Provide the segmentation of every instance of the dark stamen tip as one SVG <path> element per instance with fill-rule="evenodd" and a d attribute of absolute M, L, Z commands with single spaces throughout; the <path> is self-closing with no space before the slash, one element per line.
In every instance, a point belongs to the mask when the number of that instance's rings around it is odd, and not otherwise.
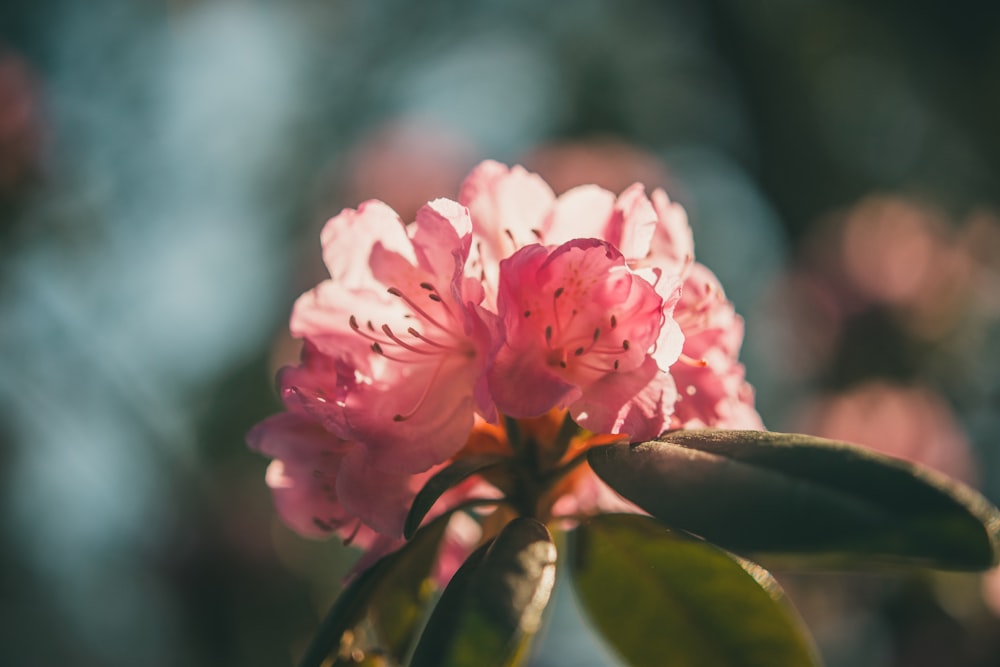
<path fill-rule="evenodd" d="M 393 416 L 393 421 L 396 422 L 401 422 L 405 420 L 404 416 L 400 414 L 397 414 Z"/>
<path fill-rule="evenodd" d="M 629 350 L 630 346 L 630 342 L 626 339 L 622 341 L 622 346 L 625 351 Z"/>
<path fill-rule="evenodd" d="M 430 293 L 429 295 L 428 293 L 428 298 L 436 302 L 442 302 L 442 300 L 440 296 L 439 296 L 435 293 Z"/>
<path fill-rule="evenodd" d="M 550 325 L 546 327 L 545 332 L 545 338 L 547 342 L 551 340 L 553 332 L 552 326 Z"/>
<path fill-rule="evenodd" d="M 593 336 L 593 341 L 595 342 L 599 339 L 601 331 L 599 327 L 595 329 Z"/>
<path fill-rule="evenodd" d="M 559 288 L 555 290 L 554 297 L 555 298 L 559 298 L 564 292 L 564 287 L 559 287 Z"/>
<path fill-rule="evenodd" d="M 615 315 L 611 315 L 610 322 L 611 327 L 612 329 L 616 328 L 617 324 L 617 319 Z"/>
<path fill-rule="evenodd" d="M 529 310 L 525 310 L 523 314 L 524 317 L 526 318 L 530 317 L 531 313 L 531 311 Z"/>
<path fill-rule="evenodd" d="M 576 356 L 580 356 L 584 354 L 585 350 L 583 347 L 579 347 L 574 351 L 574 355 Z"/>
<path fill-rule="evenodd" d="M 420 287 L 426 290 L 431 291 L 435 291 L 435 290 L 434 286 L 427 282 L 420 282 Z"/>
<path fill-rule="evenodd" d="M 382 348 L 378 342 L 373 342 L 371 346 L 371 349 L 376 353 L 381 355 L 384 354 Z"/>
<path fill-rule="evenodd" d="M 387 289 L 388 293 L 394 296 L 401 297 L 402 293 L 398 288 L 394 287 L 391 287 Z"/>
<path fill-rule="evenodd" d="M 357 321 L 356 317 L 352 314 L 349 319 L 349 321 L 351 328 L 357 331 L 360 328 Z"/>

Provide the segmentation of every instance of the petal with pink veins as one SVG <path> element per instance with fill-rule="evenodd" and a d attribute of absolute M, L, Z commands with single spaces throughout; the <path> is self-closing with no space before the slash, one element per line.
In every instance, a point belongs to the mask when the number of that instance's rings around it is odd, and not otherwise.
<path fill-rule="evenodd" d="M 347 208 L 326 223 L 321 233 L 321 242 L 323 249 L 323 258 L 332 279 L 346 287 L 358 287 L 367 284 L 370 279 L 368 260 L 371 249 L 377 242 L 396 252 L 405 253 L 411 251 L 404 224 L 395 211 L 381 201 L 371 200 L 361 204 L 357 210 Z"/>
<path fill-rule="evenodd" d="M 571 406 L 571 415 L 579 425 L 594 433 L 626 433 L 632 441 L 648 440 L 657 436 L 668 428 L 677 398 L 677 392 L 673 377 L 667 372 L 660 369 L 653 357 L 648 357 L 641 367 L 626 373 L 615 373 L 606 375 L 588 387 L 581 398 Z"/>
<path fill-rule="evenodd" d="M 391 537 L 402 537 L 405 519 L 416 493 L 430 475 L 417 475 L 386 473 L 369 464 L 365 452 L 356 447 L 345 456 L 338 472 L 336 486 L 339 499 L 346 511 L 358 517 L 381 534 Z"/>
<path fill-rule="evenodd" d="M 661 427 L 672 408 L 671 394 L 660 391 L 670 379 L 658 380 L 659 367 L 650 354 L 666 319 L 662 300 L 652 285 L 629 270 L 623 257 L 613 246 L 595 239 L 578 239 L 552 249 L 537 245 L 527 246 L 502 263 L 498 304 L 505 329 L 505 341 L 488 376 L 499 411 L 516 418 L 536 416 L 553 407 L 568 407 L 573 415 L 587 421 L 588 409 L 593 408 L 595 424 L 603 432 L 617 433 L 626 425 L 643 434 Z M 613 394 L 616 404 L 601 407 L 600 388 Z"/>

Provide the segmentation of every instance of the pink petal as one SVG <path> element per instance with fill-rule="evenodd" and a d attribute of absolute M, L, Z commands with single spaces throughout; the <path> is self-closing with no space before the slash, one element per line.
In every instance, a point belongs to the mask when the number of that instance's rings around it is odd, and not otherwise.
<path fill-rule="evenodd" d="M 409 252 L 410 246 L 403 223 L 395 212 L 388 205 L 376 200 L 370 200 L 360 205 L 357 210 L 346 209 L 326 223 L 321 233 L 324 261 L 333 279 L 346 287 L 364 286 L 369 280 L 368 260 L 371 249 L 377 242 L 392 250 L 405 254 Z"/>
<path fill-rule="evenodd" d="M 631 372 L 608 374 L 587 388 L 580 400 L 571 406 L 571 414 L 577 423 L 594 433 L 617 433 L 628 434 L 632 441 L 646 440 L 656 437 L 667 428 L 678 395 L 671 374 L 661 371 L 653 358 L 648 358 L 641 367 Z"/>
<path fill-rule="evenodd" d="M 310 537 L 328 537 L 339 529 L 349 529 L 357 520 L 340 505 L 335 487 L 337 474 L 346 453 L 351 450 L 352 444 L 335 437 L 306 415 L 294 413 L 283 413 L 266 419 L 251 430 L 246 439 L 250 447 L 274 458 L 267 470 L 266 481 L 271 489 L 276 508 L 283 521 L 302 535 Z"/>
<path fill-rule="evenodd" d="M 651 244 L 651 255 L 648 262 L 663 269 L 667 273 L 673 275 L 685 275 L 694 260 L 694 248 L 692 232 L 684 208 L 675 202 L 671 202 L 662 189 L 655 189 L 651 196 L 652 202 L 658 217 L 658 223 Z"/>
<path fill-rule="evenodd" d="M 358 447 L 346 454 L 337 476 L 337 494 L 346 511 L 358 517 L 381 534 L 391 537 L 402 537 L 405 519 L 417 491 L 427 476 L 415 477 L 408 474 L 386 473 L 370 465 L 364 452 Z"/>
<path fill-rule="evenodd" d="M 595 238 L 603 240 L 612 240 L 606 238 L 606 232 L 614 211 L 615 197 L 612 193 L 595 185 L 583 185 L 571 189 L 559 196 L 554 205 L 551 213 L 544 226 L 544 242 L 551 245 L 557 245 L 579 238 Z"/>
<path fill-rule="evenodd" d="M 583 419 L 593 431 L 617 433 L 625 427 L 642 434 L 661 431 L 675 398 L 668 374 L 658 379 L 657 361 L 649 355 L 665 321 L 663 302 L 652 285 L 630 271 L 618 250 L 596 239 L 576 239 L 551 250 L 537 245 L 525 247 L 502 263 L 498 302 L 505 327 L 505 340 L 489 373 L 489 383 L 500 412 L 516 417 L 536 416 L 555 406 L 568 407 L 575 418 Z"/>
<path fill-rule="evenodd" d="M 317 353 L 310 353 L 302 365 L 294 367 L 285 367 L 279 372 L 278 379 L 279 390 L 285 403 L 291 410 L 308 415 L 311 419 L 328 432 L 349 440 L 349 435 L 343 408 L 343 400 L 353 380 L 340 369 L 336 361 Z"/>
<path fill-rule="evenodd" d="M 438 375 L 430 377 L 412 376 L 397 377 L 383 385 L 361 385 L 347 399 L 345 410 L 351 429 L 363 447 L 372 465 L 386 472 L 403 473 L 418 473 L 444 461 L 463 447 L 474 422 L 473 379 L 466 377 L 463 369 L 444 369 Z"/>
<path fill-rule="evenodd" d="M 646 196 L 644 187 L 637 183 L 624 190 L 616 201 L 615 210 L 606 239 L 616 245 L 628 261 L 644 259 L 649 255 L 653 238 L 658 226 L 658 216 L 654 206 Z"/>
<path fill-rule="evenodd" d="M 543 221 L 556 197 L 550 187 L 537 175 L 529 172 L 519 165 L 509 168 L 495 161 L 484 161 L 473 170 L 461 186 L 459 201 L 469 209 L 475 231 L 488 244 L 498 249 L 507 246 L 505 230 L 509 231 L 519 246 L 534 242 L 536 238 L 531 229 L 541 229 Z M 501 252 L 493 256 L 498 260 L 507 254 Z"/>
<path fill-rule="evenodd" d="M 519 418 L 537 417 L 556 406 L 566 406 L 578 398 L 581 392 L 576 385 L 547 370 L 546 366 L 533 357 L 509 347 L 501 350 L 488 374 L 489 382 L 493 397 L 500 410 L 508 416 Z"/>
<path fill-rule="evenodd" d="M 324 429 L 317 421 L 299 413 L 286 412 L 270 416 L 253 427 L 246 437 L 247 443 L 251 449 L 271 458 L 280 458 L 297 465 L 303 464 L 308 465 L 322 456 L 322 452 L 332 452 L 339 455 L 345 453 L 351 447 L 351 443 L 340 440 Z"/>
<path fill-rule="evenodd" d="M 459 272 L 467 259 L 471 243 L 472 225 L 468 209 L 457 202 L 446 199 L 436 199 L 418 210 L 413 239 L 413 247 L 416 254 L 417 265 L 432 274 L 453 276 L 457 268 Z"/>

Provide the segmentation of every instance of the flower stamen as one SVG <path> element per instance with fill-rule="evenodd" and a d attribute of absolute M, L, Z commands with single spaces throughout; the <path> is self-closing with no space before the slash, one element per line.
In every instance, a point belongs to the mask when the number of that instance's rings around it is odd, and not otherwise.
<path fill-rule="evenodd" d="M 690 366 L 699 368 L 703 368 L 708 366 L 708 361 L 704 359 L 696 359 L 688 355 L 681 353 L 677 360 L 686 364 Z"/>
<path fill-rule="evenodd" d="M 393 416 L 393 421 L 398 422 L 404 421 L 414 416 L 426 400 L 430 393 L 431 388 L 434 384 L 447 358 L 443 356 L 431 375 L 416 403 L 412 408 L 405 413 L 398 413 Z"/>

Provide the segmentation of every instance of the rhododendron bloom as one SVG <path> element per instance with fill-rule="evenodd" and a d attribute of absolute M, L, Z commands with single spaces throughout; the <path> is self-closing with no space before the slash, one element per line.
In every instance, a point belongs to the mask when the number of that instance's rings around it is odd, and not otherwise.
<path fill-rule="evenodd" d="M 364 479 L 366 470 L 357 467 L 357 444 L 341 440 L 324 429 L 320 423 L 304 413 L 288 412 L 270 417 L 259 424 L 248 434 L 248 442 L 253 449 L 273 458 L 267 470 L 266 481 L 272 492 L 276 508 L 283 521 L 301 534 L 312 537 L 324 537 L 336 533 L 349 542 L 353 542 L 368 550 L 379 544 L 383 553 L 399 545 L 402 535 L 402 520 L 415 491 L 405 478 L 370 480 L 376 483 L 386 483 L 389 494 L 380 497 L 378 493 L 358 493 L 358 488 L 352 488 L 353 478 Z M 360 507 L 364 515 L 373 521 L 374 527 L 348 507 Z M 341 480 L 348 481 L 347 488 L 342 488 Z M 385 512 L 386 506 L 398 505 Z"/>
<path fill-rule="evenodd" d="M 534 417 L 554 407 L 568 407 L 575 421 L 591 431 L 616 433 L 624 431 L 638 438 L 654 436 L 663 429 L 675 398 L 671 377 L 660 369 L 649 353 L 669 312 L 653 286 L 629 270 L 622 255 L 610 244 L 593 239 L 570 241 L 552 250 L 538 244 L 527 246 L 501 263 L 498 309 L 507 337 L 489 374 L 490 388 L 500 411 L 512 417 Z"/>
<path fill-rule="evenodd" d="M 488 301 L 496 295 L 499 270 L 497 262 L 525 245 L 536 243 L 558 245 L 580 238 L 595 238 L 611 244 L 623 255 L 629 267 L 655 287 L 669 309 L 676 300 L 678 284 L 693 260 L 693 243 L 686 215 L 679 205 L 671 202 L 661 189 L 648 198 L 642 185 L 636 183 L 617 196 L 596 185 L 580 185 L 557 197 L 539 177 L 518 166 L 510 168 L 493 161 L 487 161 L 475 168 L 462 185 L 460 199 L 470 210 L 476 241 L 470 263 L 478 268 L 486 286 Z M 668 316 L 663 323 L 654 355 L 665 371 L 677 358 L 682 340 L 676 323 Z"/>
<path fill-rule="evenodd" d="M 483 374 L 497 340 L 495 315 L 478 306 L 484 296 L 481 283 L 464 275 L 471 239 L 471 227 L 467 210 L 453 202 L 438 199 L 423 208 L 409 229 L 387 206 L 373 201 L 333 218 L 323 231 L 324 258 L 332 277 L 298 299 L 291 321 L 292 333 L 305 338 L 322 353 L 335 359 L 347 376 L 335 406 L 341 413 L 333 428 L 340 436 L 359 442 L 371 464 L 384 472 L 421 472 L 453 455 L 465 442 L 476 409 L 489 418 L 495 416 Z M 330 413 L 329 399 L 312 391 L 313 408 Z"/>
<path fill-rule="evenodd" d="M 743 365 L 737 360 L 743 337 L 743 322 L 727 299 L 718 280 L 708 268 L 696 263 L 692 265 L 684 284 L 681 298 L 675 310 L 675 317 L 684 333 L 684 343 L 681 359 L 670 369 L 679 390 L 673 421 L 676 428 L 698 428 L 763 429 L 763 424 L 753 405 L 753 389 L 745 382 Z"/>
<path fill-rule="evenodd" d="M 291 318 L 291 333 L 305 340 L 300 364 L 281 370 L 278 383 L 288 412 L 264 420 L 247 436 L 252 447 L 273 458 L 267 476 L 280 515 L 292 528 L 311 537 L 335 533 L 370 550 L 362 565 L 400 544 L 405 519 L 416 493 L 434 473 L 469 456 L 488 456 L 491 465 L 443 493 L 423 520 L 463 507 L 483 513 L 456 517 L 449 525 L 438 567 L 445 579 L 478 543 L 493 536 L 515 514 L 567 523 L 594 512 L 640 512 L 599 479 L 586 464 L 586 451 L 597 445 L 654 438 L 669 428 L 700 426 L 761 427 L 738 357 L 743 325 L 711 271 L 696 262 L 685 211 L 658 189 L 649 197 L 639 183 L 617 195 L 594 185 L 576 187 L 558 197 L 537 174 L 485 161 L 462 184 L 458 202 L 438 198 L 422 208 L 409 226 L 378 200 L 344 211 L 329 221 L 321 234 L 323 258 L 331 276 L 298 299 Z"/>

